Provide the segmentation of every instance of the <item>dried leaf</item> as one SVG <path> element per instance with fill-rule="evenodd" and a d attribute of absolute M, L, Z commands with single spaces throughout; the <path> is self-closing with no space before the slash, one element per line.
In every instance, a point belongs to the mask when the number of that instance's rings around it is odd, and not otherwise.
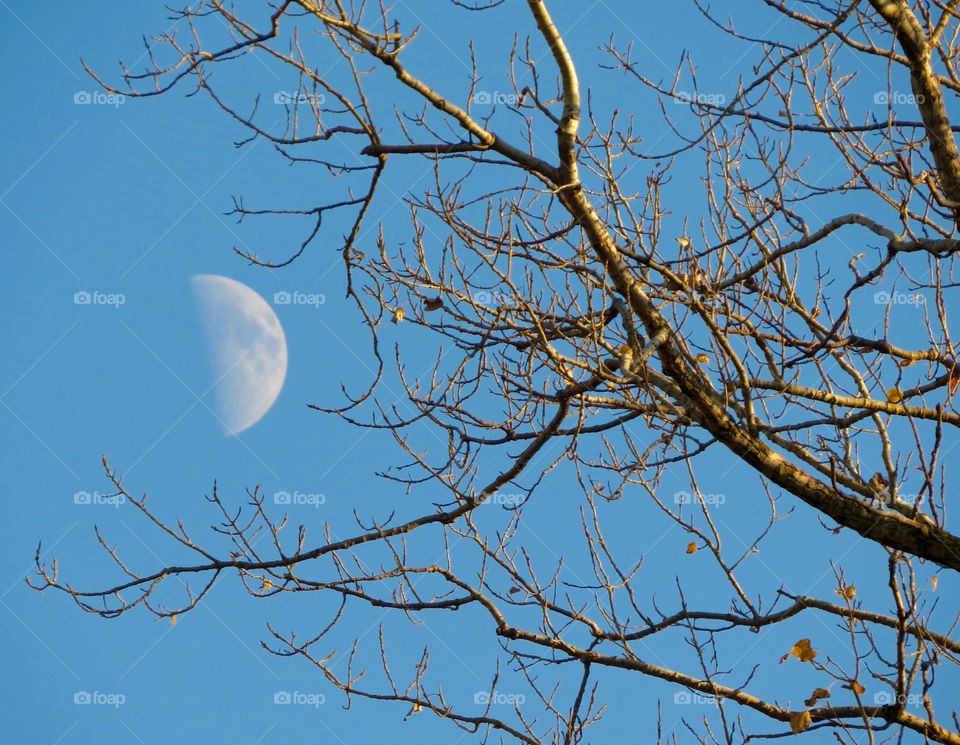
<path fill-rule="evenodd" d="M 443 307 L 443 300 L 439 295 L 435 298 L 428 298 L 424 300 L 423 305 L 425 311 L 430 312 L 438 310 Z"/>
<path fill-rule="evenodd" d="M 830 697 L 830 693 L 829 690 L 822 688 L 816 688 L 811 694 L 809 698 L 804 701 L 804 705 L 810 707 L 815 706 L 820 699 L 825 699 Z"/>
<path fill-rule="evenodd" d="M 676 240 L 681 250 L 685 250 L 689 249 L 692 245 L 691 240 L 686 236 L 680 236 Z"/>
<path fill-rule="evenodd" d="M 175 613 L 170 616 L 170 621 L 172 626 L 175 626 L 177 621 L 177 617 Z"/>
<path fill-rule="evenodd" d="M 950 394 L 955 394 L 960 386 L 960 369 L 954 369 L 951 373 L 948 379 L 948 386 Z"/>
<path fill-rule="evenodd" d="M 710 362 L 710 357 L 706 354 L 702 353 L 696 356 L 696 361 L 701 364 L 706 364 Z"/>
<path fill-rule="evenodd" d="M 809 711 L 803 711 L 791 714 L 789 720 L 791 731 L 796 734 L 804 731 L 809 727 L 812 722 L 812 717 Z"/>
<path fill-rule="evenodd" d="M 391 323 L 397 324 L 403 321 L 405 317 L 405 311 L 402 307 L 398 307 L 392 314 Z"/>
<path fill-rule="evenodd" d="M 687 545 L 686 550 L 686 554 L 692 554 L 696 552 L 698 548 L 696 542 L 691 542 Z"/>
<path fill-rule="evenodd" d="M 521 592 L 521 588 L 517 586 L 514 586 L 509 589 L 509 594 L 515 594 Z"/>
<path fill-rule="evenodd" d="M 914 364 L 916 360 L 910 359 L 903 359 L 898 362 L 898 366 L 902 368 L 908 367 Z"/>
<path fill-rule="evenodd" d="M 810 639 L 804 638 L 795 643 L 791 649 L 789 654 L 793 656 L 802 662 L 811 662 L 816 656 L 816 651 L 812 648 Z"/>
<path fill-rule="evenodd" d="M 885 394 L 888 402 L 895 404 L 901 402 L 903 398 L 903 394 L 901 390 L 898 386 L 894 386 L 888 390 Z"/>
<path fill-rule="evenodd" d="M 865 688 L 857 680 L 853 680 L 848 684 L 844 684 L 842 687 L 845 689 L 850 690 L 859 695 L 865 693 Z"/>
<path fill-rule="evenodd" d="M 933 576 L 931 579 L 931 588 L 933 592 L 937 591 L 939 580 L 938 576 Z"/>

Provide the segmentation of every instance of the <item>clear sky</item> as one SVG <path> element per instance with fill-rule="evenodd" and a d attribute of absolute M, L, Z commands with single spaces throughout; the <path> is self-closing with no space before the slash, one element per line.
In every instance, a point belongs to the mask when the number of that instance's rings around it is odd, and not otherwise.
<path fill-rule="evenodd" d="M 88 587 L 117 576 L 95 541 L 94 524 L 140 569 L 184 558 L 128 505 L 101 504 L 95 495 L 110 491 L 99 460 L 105 454 L 135 494 L 149 492 L 152 504 L 167 517 L 181 516 L 196 535 L 217 518 L 203 499 L 217 479 L 221 493 L 239 505 L 247 488 L 317 495 L 313 505 L 290 506 L 292 520 L 312 526 L 315 542 L 325 520 L 338 538 L 355 533 L 352 515 L 423 514 L 438 495 L 428 487 L 408 494 L 373 473 L 403 459 L 383 435 L 355 430 L 306 406 L 339 404 L 341 381 L 358 387 L 369 373 L 365 334 L 353 306 L 344 302 L 339 243 L 344 221 L 331 218 L 323 238 L 293 267 L 274 272 L 249 266 L 231 251 L 241 245 L 272 259 L 284 258 L 303 236 L 304 222 L 277 220 L 239 224 L 226 215 L 232 194 L 243 194 L 250 206 L 310 207 L 337 188 L 322 172 L 287 165 L 264 141 L 235 149 L 245 132 L 187 86 L 159 99 L 117 101 L 92 97 L 97 88 L 81 69 L 80 57 L 109 77 L 118 58 L 143 65 L 142 37 L 170 28 L 162 3 L 22 3 L 0 0 L 1 80 L 0 234 L 7 259 L 0 286 L 6 313 L 0 371 L 3 519 L 0 531 L 0 649 L 6 741 L 20 743 L 235 743 L 416 741 L 458 742 L 462 732 L 422 715 L 405 720 L 400 705 L 359 703 L 348 712 L 340 695 L 305 661 L 273 657 L 261 648 L 266 622 L 310 636 L 329 621 L 338 598 L 311 594 L 254 602 L 232 577 L 225 577 L 197 610 L 172 625 L 138 610 L 111 622 L 83 613 L 62 593 L 35 593 L 24 584 L 39 539 L 69 581 Z M 599 49 L 610 37 L 632 42 L 650 77 L 669 79 L 682 48 L 693 49 L 701 73 L 728 95 L 736 86 L 736 53 L 684 3 L 554 2 L 555 14 L 601 110 L 615 105 L 637 111 L 654 152 L 665 133 L 652 99 L 620 74 L 598 70 Z M 290 365 L 280 398 L 262 420 L 236 437 L 226 437 L 217 413 L 200 314 L 189 279 L 196 274 L 218 274 L 244 282 L 272 304 L 285 331 Z M 883 552 L 821 531 L 807 509 L 787 495 L 780 510 L 798 506 L 787 525 L 744 570 L 747 579 L 833 600 L 832 557 L 858 579 L 862 595 L 888 607 L 883 591 Z M 477 39 L 479 57 L 501 81 L 512 34 L 534 31 L 523 3 L 511 2 L 495 13 L 471 15 L 431 2 L 398 4 L 408 22 L 434 7 L 409 55 L 410 67 L 453 96 L 466 95 L 468 38 Z M 648 521 L 650 507 L 624 501 L 606 507 L 611 540 L 632 562 L 645 556 L 653 593 L 665 608 L 676 608 L 675 575 L 703 605 L 725 608 L 726 594 L 707 559 L 683 554 L 687 539 L 674 525 Z M 487 619 L 467 613 L 430 616 L 425 627 L 386 619 L 403 671 L 429 643 L 446 688 L 461 701 L 489 688 L 496 648 Z M 675 688 L 625 673 L 608 673 L 600 690 L 612 708 L 591 737 L 597 742 L 652 742 L 658 697 L 670 729 L 705 712 L 674 704 Z M 741 652 L 725 660 L 741 680 L 750 666 L 760 665 L 756 684 L 786 702 L 807 695 L 817 680 L 805 669 L 777 662 L 795 638 L 806 636 L 841 655 L 845 637 L 830 621 L 808 619 L 778 633 L 743 636 Z M 746 468 L 718 458 L 710 492 L 725 495 L 724 525 L 741 527 L 744 540 L 762 526 L 766 500 Z M 559 488 L 527 512 L 528 549 L 546 562 L 555 553 L 557 536 L 578 535 L 578 491 Z M 393 169 L 359 246 L 374 245 L 376 220 L 406 240 L 405 210 L 398 202 L 420 175 L 421 163 Z M 274 94 L 293 87 L 267 66 L 239 80 L 224 74 L 226 88 L 248 104 L 259 91 L 269 119 Z M 344 652 L 356 635 L 374 650 L 382 613 L 357 605 L 326 647 Z M 424 373 L 436 347 L 421 331 L 402 326 L 383 329 L 386 342 L 424 353 Z M 652 644 L 643 651 L 656 663 L 693 665 L 683 647 Z M 322 297 L 322 304 L 279 305 L 271 302 L 278 291 Z M 276 705 L 273 696 L 282 691 L 312 694 L 317 705 Z M 697 194 L 697 158 L 677 167 Z M 911 307 L 896 307 L 895 329 L 909 330 Z M 957 609 L 955 590 L 943 586 L 943 616 Z M 582 580 L 583 554 L 569 563 L 570 581 Z M 396 87 L 383 75 L 371 83 L 386 98 Z M 837 245 L 837 263 L 844 265 L 859 246 Z M 101 694 L 95 706 L 74 703 L 81 692 Z M 679 468 L 669 491 L 689 486 Z M 99 302 L 77 304 L 76 293 L 94 293 Z M 523 692 L 522 683 L 512 678 L 505 690 Z M 748 11 L 759 4 L 742 1 L 728 4 Z M 863 72 L 875 84 L 886 74 Z"/>

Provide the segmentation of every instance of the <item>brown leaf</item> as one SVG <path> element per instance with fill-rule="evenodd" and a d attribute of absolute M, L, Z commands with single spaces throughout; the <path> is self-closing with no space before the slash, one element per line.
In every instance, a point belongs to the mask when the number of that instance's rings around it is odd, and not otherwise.
<path fill-rule="evenodd" d="M 856 680 L 851 680 L 850 683 L 842 685 L 842 688 L 853 691 L 854 693 L 859 695 L 865 693 L 865 688 Z"/>
<path fill-rule="evenodd" d="M 804 638 L 795 643 L 791 649 L 789 654 L 792 655 L 802 662 L 811 662 L 816 656 L 816 651 L 812 648 L 810 639 Z"/>
<path fill-rule="evenodd" d="M 809 698 L 804 701 L 804 705 L 810 707 L 815 706 L 820 699 L 825 699 L 830 697 L 830 693 L 829 690 L 822 688 L 816 688 L 811 694 Z"/>
<path fill-rule="evenodd" d="M 791 714 L 789 720 L 791 731 L 796 734 L 804 731 L 809 727 L 812 722 L 812 717 L 809 711 L 803 711 Z"/>
<path fill-rule="evenodd" d="M 439 295 L 435 298 L 428 298 L 424 300 L 423 305 L 425 311 L 430 312 L 438 310 L 443 307 L 443 300 Z"/>
<path fill-rule="evenodd" d="M 933 592 L 937 591 L 939 580 L 938 576 L 933 576 L 931 579 L 931 588 Z"/>
<path fill-rule="evenodd" d="M 697 542 L 690 542 L 686 548 L 686 553 L 691 554 L 695 553 L 698 549 Z"/>
<path fill-rule="evenodd" d="M 960 386 L 960 369 L 954 369 L 951 373 L 948 379 L 948 386 L 950 394 L 955 394 Z"/>

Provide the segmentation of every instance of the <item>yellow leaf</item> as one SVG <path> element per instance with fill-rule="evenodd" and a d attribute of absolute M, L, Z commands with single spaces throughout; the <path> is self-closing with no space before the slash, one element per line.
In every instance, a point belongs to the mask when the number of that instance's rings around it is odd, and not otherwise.
<path fill-rule="evenodd" d="M 848 688 L 858 695 L 865 693 L 865 688 L 858 681 L 853 680 Z"/>
<path fill-rule="evenodd" d="M 885 394 L 888 402 L 895 404 L 901 402 L 903 398 L 903 394 L 898 386 L 894 386 L 888 390 Z"/>
<path fill-rule="evenodd" d="M 422 709 L 422 705 L 418 703 L 414 703 L 412 709 L 412 713 L 417 713 L 421 711 Z"/>
<path fill-rule="evenodd" d="M 425 311 L 430 312 L 438 310 L 443 307 L 443 302 L 442 297 L 438 296 L 435 298 L 429 298 L 425 299 L 423 304 Z"/>
<path fill-rule="evenodd" d="M 172 626 L 175 626 L 177 621 L 177 617 L 175 613 L 170 616 L 170 621 Z"/>
<path fill-rule="evenodd" d="M 802 662 L 811 662 L 816 656 L 816 651 L 812 648 L 810 639 L 806 638 L 800 640 L 794 644 L 790 651 L 791 654 Z"/>
<path fill-rule="evenodd" d="M 937 576 L 933 576 L 931 579 L 931 587 L 932 591 L 936 591 L 938 587 L 939 578 Z"/>
<path fill-rule="evenodd" d="M 699 354 L 696 358 L 697 363 L 706 364 L 710 362 L 710 357 L 706 354 Z"/>
<path fill-rule="evenodd" d="M 397 324 L 403 321 L 405 317 L 405 310 L 401 307 L 399 307 L 394 311 L 391 319 L 392 323 Z"/>
<path fill-rule="evenodd" d="M 848 600 L 853 600 L 856 594 L 856 589 L 855 585 L 851 585 L 846 587 L 840 587 L 835 590 L 835 594 L 836 594 L 845 598 Z"/>
<path fill-rule="evenodd" d="M 680 236 L 676 240 L 681 250 L 685 250 L 691 248 L 692 244 L 690 240 L 687 236 Z"/>
<path fill-rule="evenodd" d="M 262 581 L 261 590 L 268 590 L 273 588 L 273 584 L 268 578 L 263 578 Z"/>
<path fill-rule="evenodd" d="M 812 722 L 812 717 L 809 711 L 803 711 L 791 714 L 789 719 L 791 731 L 796 734 L 804 731 L 809 727 Z"/>
<path fill-rule="evenodd" d="M 686 554 L 692 554 L 696 552 L 698 547 L 696 542 L 690 542 L 686 548 Z"/>

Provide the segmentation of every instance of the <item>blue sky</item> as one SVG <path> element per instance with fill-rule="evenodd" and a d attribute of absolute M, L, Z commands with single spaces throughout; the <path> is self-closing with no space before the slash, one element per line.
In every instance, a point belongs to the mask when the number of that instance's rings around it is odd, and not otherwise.
<path fill-rule="evenodd" d="M 267 622 L 308 635 L 328 623 L 337 598 L 316 594 L 253 601 L 232 578 L 224 578 L 200 607 L 173 626 L 138 610 L 110 622 L 80 612 L 64 594 L 32 592 L 24 583 L 39 539 L 70 581 L 87 587 L 116 576 L 94 538 L 94 524 L 140 568 L 153 567 L 184 557 L 127 505 L 76 504 L 75 494 L 109 492 L 100 461 L 105 454 L 135 494 L 149 492 L 152 505 L 166 517 L 181 516 L 197 535 L 216 517 L 203 499 L 214 483 L 239 506 L 248 488 L 319 495 L 314 504 L 291 508 L 292 521 L 311 525 L 316 541 L 326 520 L 338 538 L 357 532 L 351 515 L 422 514 L 438 496 L 427 487 L 408 493 L 374 475 L 402 457 L 383 435 L 355 429 L 306 407 L 340 403 L 340 383 L 359 387 L 370 373 L 365 333 L 353 306 L 343 300 L 343 271 L 337 250 L 346 222 L 334 216 L 304 258 L 281 272 L 250 267 L 231 251 L 237 245 L 275 259 L 285 257 L 303 235 L 304 223 L 289 219 L 238 223 L 224 215 L 236 193 L 253 205 L 307 207 L 336 194 L 337 184 L 311 169 L 290 166 L 262 141 L 236 150 L 244 131 L 186 86 L 161 99 L 79 102 L 98 89 L 80 67 L 80 57 L 109 77 L 118 58 L 133 62 L 143 53 L 140 37 L 170 27 L 161 3 L 30 5 L 0 3 L 3 76 L 0 127 L 6 148 L 0 171 L 0 225 L 8 258 L 0 286 L 9 317 L 0 364 L 0 435 L 4 444 L 0 654 L 6 662 L 2 693 L 9 741 L 29 743 L 290 742 L 360 742 L 380 738 L 457 742 L 461 732 L 423 716 L 402 720 L 401 706 L 358 703 L 345 711 L 342 698 L 304 661 L 272 657 L 260 647 Z M 237 278 L 269 301 L 281 291 L 323 296 L 323 304 L 275 306 L 289 346 L 289 372 L 280 398 L 263 420 L 236 438 L 225 437 L 215 414 L 203 329 L 188 278 L 205 273 Z M 668 79 L 682 47 L 694 49 L 701 73 L 724 92 L 735 89 L 735 54 L 682 3 L 657 4 L 640 18 L 633 2 L 557 5 L 556 16 L 600 109 L 653 101 L 620 74 L 599 70 L 597 48 L 613 36 L 634 43 L 651 76 Z M 396 669 L 408 669 L 428 643 L 447 690 L 464 700 L 489 687 L 497 647 L 484 618 L 469 613 L 432 616 L 420 627 L 357 605 L 326 647 L 344 652 L 355 635 L 374 647 L 381 620 L 397 650 Z M 833 599 L 829 559 L 841 560 L 866 597 L 888 606 L 883 594 L 882 552 L 817 529 L 814 517 L 800 504 L 786 526 L 743 571 L 749 580 Z M 465 43 L 472 36 L 495 89 L 513 33 L 533 30 L 522 4 L 515 2 L 491 15 L 439 10 L 409 52 L 408 64 L 446 92 L 466 94 Z M 610 541 L 635 562 L 643 554 L 663 607 L 676 607 L 673 576 L 680 576 L 697 602 L 724 606 L 727 597 L 706 557 L 684 555 L 685 537 L 638 498 L 605 506 Z M 842 654 L 843 636 L 829 621 L 805 620 L 776 633 L 743 636 L 743 651 L 726 661 L 737 672 L 760 663 L 756 686 L 784 701 L 806 695 L 817 682 L 807 669 L 776 662 L 796 637 L 809 636 Z M 622 673 L 605 674 L 601 692 L 612 708 L 593 736 L 597 742 L 651 733 L 658 697 L 673 728 L 681 715 L 701 716 L 672 704 L 676 688 Z M 726 496 L 721 519 L 746 538 L 762 526 L 765 500 L 747 468 L 717 457 L 711 491 Z M 528 510 L 526 546 L 547 564 L 555 554 L 557 536 L 579 535 L 579 493 L 560 488 Z M 376 220 L 406 241 L 406 209 L 397 201 L 422 174 L 421 163 L 395 163 L 360 245 L 374 245 Z M 269 97 L 293 86 L 267 67 L 239 76 L 223 73 L 225 89 L 250 103 L 254 89 L 265 94 L 265 117 L 281 118 Z M 429 363 L 437 348 L 420 329 L 384 327 L 382 338 Z M 278 690 L 326 697 L 320 705 L 276 706 Z M 650 660 L 692 665 L 688 653 L 651 643 Z M 653 115 L 643 121 L 654 152 L 664 131 Z M 696 158 L 676 171 L 696 194 Z M 909 332 L 911 307 L 897 307 L 894 329 Z M 100 705 L 76 705 L 73 696 L 81 691 L 103 694 Z M 73 298 L 83 291 L 116 301 L 80 306 Z M 396 88 L 382 76 L 371 83 L 387 99 Z M 585 557 L 574 554 L 567 569 L 576 582 Z M 838 245 L 840 266 L 859 247 Z M 671 490 L 689 487 L 679 470 Z M 786 495 L 780 510 L 799 505 Z M 525 690 L 508 675 L 508 690 Z"/>

